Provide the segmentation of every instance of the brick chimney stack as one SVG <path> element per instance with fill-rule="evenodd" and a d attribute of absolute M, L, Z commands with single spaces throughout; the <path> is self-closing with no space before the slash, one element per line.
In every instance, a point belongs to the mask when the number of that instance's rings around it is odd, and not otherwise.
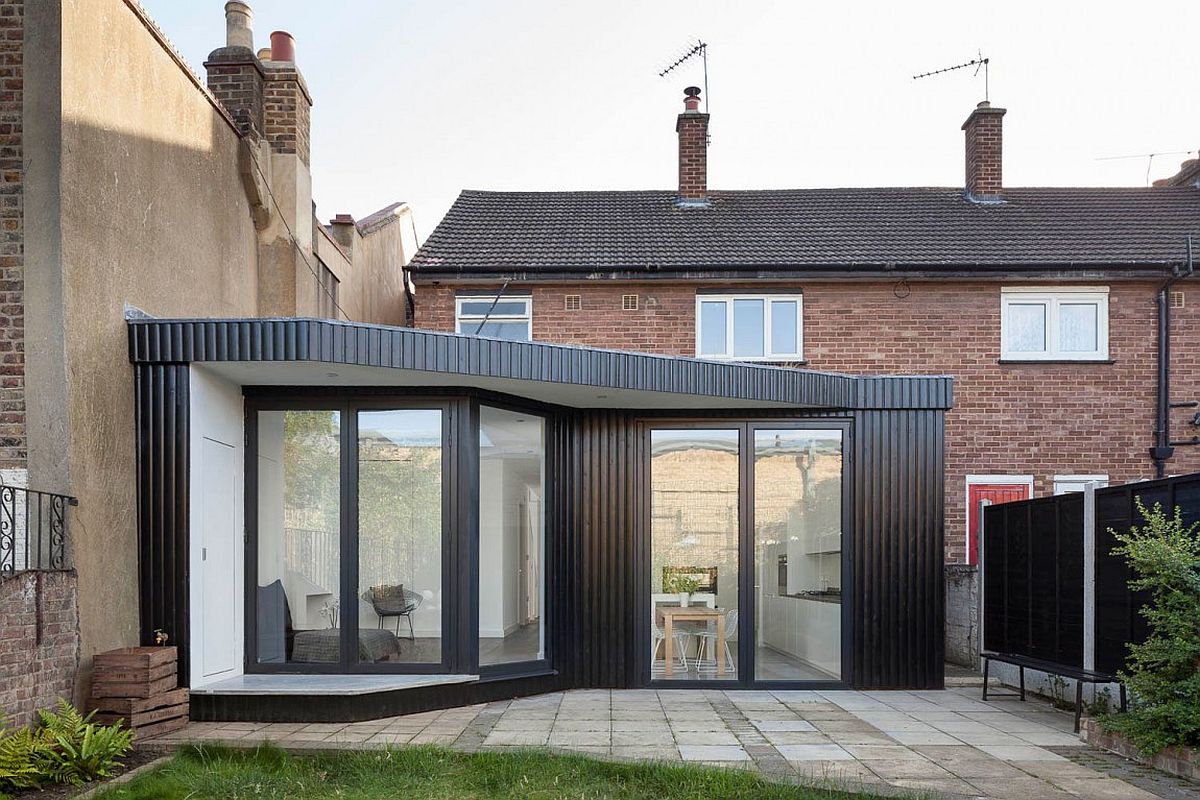
<path fill-rule="evenodd" d="M 235 120 L 244 135 L 260 137 L 264 130 L 263 101 L 264 71 L 253 50 L 252 10 L 248 4 L 239 0 L 230 0 L 225 6 L 227 40 L 225 46 L 212 51 L 205 63 L 208 88 Z"/>
<path fill-rule="evenodd" d="M 685 111 L 679 115 L 677 120 L 678 148 L 679 195 L 680 201 L 693 202 L 704 202 L 707 198 L 707 151 L 709 114 L 700 112 L 700 88 L 692 86 L 685 89 Z"/>
<path fill-rule="evenodd" d="M 305 82 L 296 63 L 295 42 L 291 34 L 285 31 L 273 31 L 271 35 L 271 58 L 264 63 L 266 78 L 264 92 L 265 133 L 273 152 L 297 155 L 306 167 L 310 162 L 310 120 L 312 100 Z"/>
<path fill-rule="evenodd" d="M 965 136 L 965 165 L 966 169 L 965 192 L 969 200 L 987 202 L 998 202 L 1002 200 L 1002 119 L 1006 112 L 1004 108 L 993 108 L 987 100 L 979 103 L 962 126 Z"/>

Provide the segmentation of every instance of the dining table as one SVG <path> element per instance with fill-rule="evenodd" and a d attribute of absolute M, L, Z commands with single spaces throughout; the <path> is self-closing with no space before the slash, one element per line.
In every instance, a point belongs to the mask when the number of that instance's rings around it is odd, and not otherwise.
<path fill-rule="evenodd" d="M 723 648 L 725 640 L 725 613 L 723 609 L 701 605 L 695 606 L 669 606 L 659 607 L 658 612 L 662 616 L 665 641 L 665 676 L 669 677 L 673 676 L 674 642 L 674 622 L 691 622 L 696 621 L 705 623 L 715 621 L 716 629 L 716 640 L 714 648 L 717 675 L 722 678 L 725 674 L 725 661 Z"/>

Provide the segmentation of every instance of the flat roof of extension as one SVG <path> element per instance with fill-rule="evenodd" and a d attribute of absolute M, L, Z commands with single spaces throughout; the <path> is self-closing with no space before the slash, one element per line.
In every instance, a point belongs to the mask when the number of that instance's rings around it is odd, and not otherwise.
<path fill-rule="evenodd" d="M 522 342 L 400 327 L 305 318 L 241 318 L 163 319 L 132 315 L 128 320 L 130 361 L 136 364 L 200 364 L 241 386 L 364 387 L 467 387 L 509 394 L 573 408 L 656 409 L 787 408 L 830 409 L 949 409 L 953 403 L 951 376 L 859 376 L 761 364 L 721 361 L 534 342 Z"/>

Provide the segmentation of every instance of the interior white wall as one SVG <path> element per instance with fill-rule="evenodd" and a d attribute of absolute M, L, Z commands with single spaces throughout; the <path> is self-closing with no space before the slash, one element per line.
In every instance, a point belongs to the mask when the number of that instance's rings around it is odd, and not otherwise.
<path fill-rule="evenodd" d="M 190 368 L 189 471 L 191 475 L 189 521 L 191 531 L 189 559 L 191 579 L 189 586 L 191 617 L 190 684 L 194 687 L 242 674 L 244 658 L 244 501 L 243 400 L 240 387 L 197 365 Z M 221 641 L 221 648 L 206 647 L 206 641 Z"/>

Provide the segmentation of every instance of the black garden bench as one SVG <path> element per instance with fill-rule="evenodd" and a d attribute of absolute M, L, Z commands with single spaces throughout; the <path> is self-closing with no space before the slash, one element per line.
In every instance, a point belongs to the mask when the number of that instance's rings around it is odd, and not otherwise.
<path fill-rule="evenodd" d="M 1120 706 L 1122 713 L 1127 709 L 1126 687 L 1116 675 L 1109 674 L 1015 654 L 984 652 L 980 656 L 984 660 L 982 700 L 986 702 L 989 698 L 988 683 L 990 661 L 995 660 L 1019 667 L 1019 694 L 1007 693 L 1000 694 L 992 693 L 992 697 L 1019 697 L 1021 701 L 1025 700 L 1025 668 L 1076 680 L 1076 690 L 1074 732 L 1079 733 L 1082 708 L 1082 684 L 1118 683 Z"/>

